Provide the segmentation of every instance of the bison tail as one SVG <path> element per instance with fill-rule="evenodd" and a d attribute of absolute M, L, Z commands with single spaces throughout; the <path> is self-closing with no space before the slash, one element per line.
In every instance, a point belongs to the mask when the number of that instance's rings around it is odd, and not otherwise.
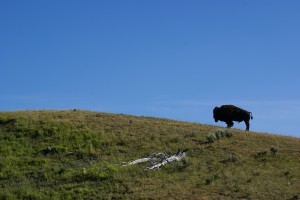
<path fill-rule="evenodd" d="M 253 118 L 252 113 L 250 111 L 250 117 L 252 121 Z"/>

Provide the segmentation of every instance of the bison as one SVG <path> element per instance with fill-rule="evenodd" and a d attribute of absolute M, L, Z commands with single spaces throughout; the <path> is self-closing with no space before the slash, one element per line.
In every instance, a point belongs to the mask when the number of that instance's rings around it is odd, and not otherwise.
<path fill-rule="evenodd" d="M 250 125 L 249 121 L 251 120 L 249 119 L 253 119 L 252 114 L 252 113 L 240 108 L 233 105 L 223 105 L 219 108 L 220 107 L 215 107 L 213 111 L 213 116 L 215 120 L 215 122 L 222 121 L 226 123 L 228 128 L 230 128 L 234 125 L 233 121 L 241 122 L 244 121 L 246 125 L 246 131 L 249 131 Z"/>

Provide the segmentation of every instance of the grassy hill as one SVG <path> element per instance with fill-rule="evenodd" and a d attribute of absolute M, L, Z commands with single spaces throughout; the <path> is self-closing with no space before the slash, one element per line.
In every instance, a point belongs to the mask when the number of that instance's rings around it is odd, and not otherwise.
<path fill-rule="evenodd" d="M 275 135 L 249 132 L 238 130 L 157 118 L 141 117 L 84 111 L 24 111 L 20 112 L 0 112 L 0 199 L 300 199 L 300 139 Z M 145 170 L 147 163 L 125 167 L 120 164 L 161 152 L 171 155 L 183 149 L 188 149 L 186 157 L 178 162 L 174 162 L 152 171 Z"/>

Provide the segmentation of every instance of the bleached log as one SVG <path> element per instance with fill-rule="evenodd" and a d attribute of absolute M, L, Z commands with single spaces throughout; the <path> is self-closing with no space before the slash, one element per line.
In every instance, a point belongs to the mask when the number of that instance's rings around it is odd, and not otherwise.
<path fill-rule="evenodd" d="M 162 166 L 163 166 L 171 162 L 176 161 L 180 161 L 184 156 L 185 158 L 186 154 L 185 152 L 178 152 L 178 153 L 167 158 L 160 163 L 154 165 L 150 167 L 146 168 L 146 170 L 151 170 L 159 168 Z"/>
<path fill-rule="evenodd" d="M 152 159 L 150 158 L 140 158 L 142 159 L 138 159 L 128 163 L 122 166 L 134 165 L 149 161 L 150 160 Z"/>
<path fill-rule="evenodd" d="M 185 151 L 180 151 L 173 155 L 169 156 L 163 153 L 158 153 L 152 154 L 148 157 L 139 159 L 123 164 L 122 166 L 127 166 L 134 165 L 146 162 L 151 162 L 150 167 L 148 167 L 144 170 L 153 170 L 165 165 L 174 161 L 179 161 L 184 157 L 186 156 L 186 151 L 188 150 L 183 150 Z"/>
<path fill-rule="evenodd" d="M 145 162 L 151 161 L 152 162 L 156 162 L 159 158 L 161 159 L 166 157 L 167 156 L 163 153 L 154 153 L 156 154 L 152 154 L 148 157 L 139 159 L 126 163 L 125 162 L 122 166 L 134 165 L 139 164 Z"/>

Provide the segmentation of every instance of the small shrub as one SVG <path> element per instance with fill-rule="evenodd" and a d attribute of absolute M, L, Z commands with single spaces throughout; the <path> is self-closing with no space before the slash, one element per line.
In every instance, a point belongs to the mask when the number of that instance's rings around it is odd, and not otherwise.
<path fill-rule="evenodd" d="M 232 136 L 232 132 L 231 134 L 228 130 L 217 130 L 219 131 L 215 131 L 217 132 L 215 133 L 217 138 L 220 139 L 218 138 L 227 137 L 231 137 Z"/>
<path fill-rule="evenodd" d="M 290 171 L 285 171 L 284 174 L 285 176 L 289 176 L 290 175 Z"/>
<path fill-rule="evenodd" d="M 214 133 L 209 133 L 206 138 L 207 139 L 207 143 L 212 143 L 222 138 L 227 137 L 231 137 L 232 135 L 232 133 L 227 130 L 218 130 Z"/>
<path fill-rule="evenodd" d="M 206 177 L 205 184 L 205 185 L 209 185 L 213 180 L 213 178 L 212 177 L 208 177 L 207 179 Z"/>
<path fill-rule="evenodd" d="M 189 167 L 190 165 L 190 164 L 187 158 L 183 158 L 178 164 L 178 171 L 183 171 Z"/>
<path fill-rule="evenodd" d="M 224 163 L 233 163 L 238 161 L 238 157 L 237 156 L 233 154 L 229 154 L 229 157 L 226 159 L 219 162 Z"/>
<path fill-rule="evenodd" d="M 286 176 L 288 178 L 293 178 L 294 177 L 293 172 L 291 169 L 289 170 L 288 170 L 283 173 L 285 177 Z"/>
<path fill-rule="evenodd" d="M 219 178 L 219 176 L 215 174 L 215 175 L 208 177 L 205 179 L 205 185 L 209 185 L 215 180 Z"/>
<path fill-rule="evenodd" d="M 217 138 L 215 134 L 216 133 L 211 133 L 209 134 L 208 134 L 206 138 L 208 142 L 208 143 L 212 143 L 216 141 L 217 139 Z"/>
<path fill-rule="evenodd" d="M 278 147 L 274 146 L 272 146 L 270 150 L 273 156 L 274 155 L 278 152 Z"/>
<path fill-rule="evenodd" d="M 104 115 L 98 113 L 97 115 L 96 113 L 96 117 L 100 118 L 101 117 Z"/>
<path fill-rule="evenodd" d="M 257 152 L 254 156 L 256 158 L 261 158 L 266 156 L 267 155 L 267 151 L 259 151 L 261 152 Z"/>
<path fill-rule="evenodd" d="M 225 133 L 225 137 L 232 137 L 232 133 L 226 130 Z"/>

